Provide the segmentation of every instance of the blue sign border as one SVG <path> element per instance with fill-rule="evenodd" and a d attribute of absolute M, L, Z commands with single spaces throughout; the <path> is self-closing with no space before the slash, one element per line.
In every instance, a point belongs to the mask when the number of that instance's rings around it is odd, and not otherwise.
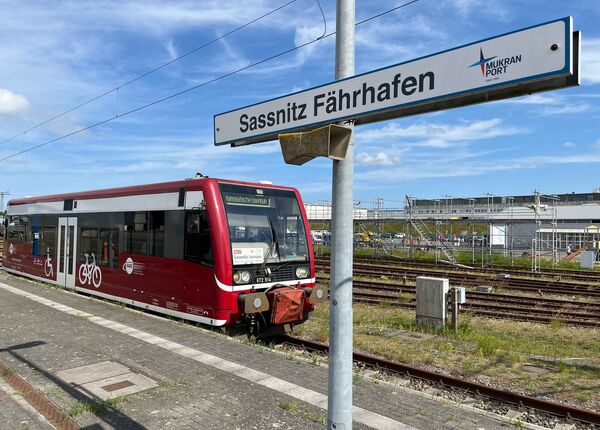
<path fill-rule="evenodd" d="M 570 48 L 573 28 L 571 28 L 572 16 L 562 18 L 527 27 L 480 40 L 403 62 L 384 67 L 342 79 L 333 81 L 310 88 L 270 99 L 220 113 L 213 116 L 213 126 L 214 146 L 222 146 L 245 141 L 244 137 L 219 143 L 216 142 L 216 117 L 255 106 L 327 86 L 335 83 L 339 83 L 384 70 L 411 63 L 459 49 L 527 30 L 562 21 L 565 25 L 565 47 Z M 560 70 L 491 85 L 485 85 L 467 90 L 407 103 L 401 103 L 393 106 L 360 113 L 364 116 L 394 110 L 400 107 L 406 107 L 432 101 L 445 99 L 464 94 L 477 92 L 483 89 L 491 89 L 540 79 L 552 76 L 562 75 L 568 72 L 570 67 L 569 59 L 571 54 L 571 49 L 565 49 L 565 66 Z M 250 136 L 246 139 L 253 140 L 268 135 L 279 134 L 302 128 L 347 120 L 358 116 L 356 114 L 317 122 L 306 125 L 287 128 L 282 130 L 267 132 Z M 250 142 L 247 144 L 262 143 L 258 142 Z"/>

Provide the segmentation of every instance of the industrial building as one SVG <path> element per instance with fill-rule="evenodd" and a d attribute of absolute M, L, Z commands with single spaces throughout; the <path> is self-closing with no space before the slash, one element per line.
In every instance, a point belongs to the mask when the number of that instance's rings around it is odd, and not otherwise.
<path fill-rule="evenodd" d="M 600 189 L 593 192 L 548 195 L 536 192 L 530 195 L 512 196 L 500 196 L 488 193 L 484 196 L 467 198 L 446 195 L 439 199 L 422 199 L 406 195 L 404 208 L 386 208 L 382 198 L 375 198 L 372 208 L 355 214 L 355 220 L 369 220 L 379 224 L 402 221 L 409 237 L 429 240 L 431 246 L 448 251 L 447 257 L 452 260 L 453 247 L 484 247 L 491 251 L 503 251 L 508 254 L 530 252 L 534 255 L 534 259 L 541 255 L 549 257 L 556 261 L 571 252 L 597 249 L 600 238 Z M 327 204 L 309 205 L 312 209 L 307 211 L 309 219 L 327 219 L 313 215 L 326 213 Z"/>

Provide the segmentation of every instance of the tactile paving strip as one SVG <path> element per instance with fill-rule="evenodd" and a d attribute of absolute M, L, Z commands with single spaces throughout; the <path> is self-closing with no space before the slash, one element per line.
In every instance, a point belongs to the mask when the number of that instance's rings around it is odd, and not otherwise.
<path fill-rule="evenodd" d="M 7 383 L 17 392 L 34 408 L 48 420 L 48 422 L 58 430 L 81 430 L 82 428 L 72 419 L 67 416 L 51 401 L 21 377 L 0 361 L 0 374 L 3 380 Z"/>

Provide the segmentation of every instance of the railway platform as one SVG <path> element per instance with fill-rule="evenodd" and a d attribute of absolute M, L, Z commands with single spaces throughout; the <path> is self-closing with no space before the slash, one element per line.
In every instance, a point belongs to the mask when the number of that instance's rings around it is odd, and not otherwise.
<path fill-rule="evenodd" d="M 108 429 L 321 429 L 326 425 L 327 368 L 322 365 L 203 329 L 12 276 L 0 271 L 0 371 L 0 429 L 86 428 L 95 430 Z M 354 429 L 424 429 L 504 430 L 508 428 L 542 428 L 535 426 L 511 423 L 508 418 L 478 410 L 396 385 L 363 378 L 354 387 Z M 28 385 L 15 385 L 14 380 L 19 377 Z"/>

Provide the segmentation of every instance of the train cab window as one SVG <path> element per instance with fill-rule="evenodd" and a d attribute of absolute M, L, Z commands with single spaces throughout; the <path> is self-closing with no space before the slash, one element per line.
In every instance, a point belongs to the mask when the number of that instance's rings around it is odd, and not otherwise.
<path fill-rule="evenodd" d="M 207 216 L 205 211 L 191 211 L 186 214 L 186 226 L 185 249 L 185 259 L 196 262 L 212 265 L 213 261 L 210 233 Z"/>
<path fill-rule="evenodd" d="M 98 228 L 92 228 L 82 227 L 80 230 L 79 243 L 78 241 L 79 253 L 79 263 L 86 263 L 86 253 L 87 255 L 87 260 L 90 264 L 95 260 L 96 264 L 100 263 L 99 247 L 98 234 Z"/>
<path fill-rule="evenodd" d="M 99 242 L 100 248 L 99 257 L 97 260 L 97 265 L 106 266 L 112 268 L 116 268 L 117 266 L 119 243 L 119 228 L 99 228 Z"/>
<path fill-rule="evenodd" d="M 130 212 L 125 214 L 125 223 L 124 227 L 125 243 L 125 252 L 129 253 L 145 255 L 149 255 L 149 243 L 147 217 L 147 212 Z"/>

